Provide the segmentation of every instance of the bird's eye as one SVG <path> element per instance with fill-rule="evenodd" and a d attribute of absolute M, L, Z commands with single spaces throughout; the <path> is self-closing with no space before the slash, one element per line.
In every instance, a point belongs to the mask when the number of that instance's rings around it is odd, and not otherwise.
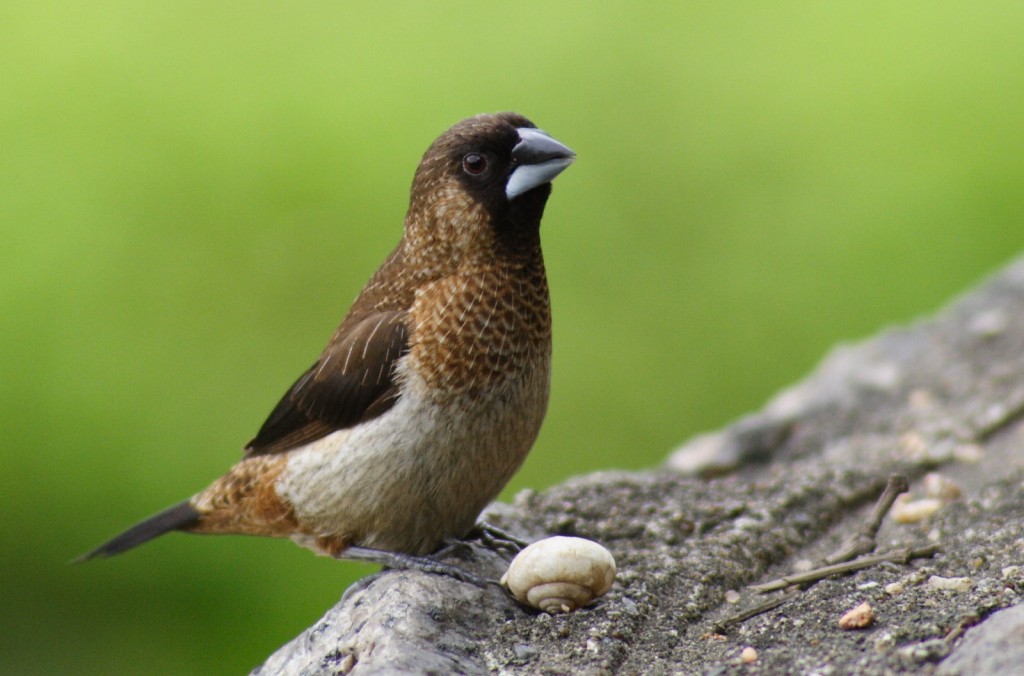
<path fill-rule="evenodd" d="M 475 176 L 482 174 L 487 169 L 488 163 L 486 158 L 480 154 L 470 153 L 464 156 L 462 161 L 463 169 L 467 174 Z"/>

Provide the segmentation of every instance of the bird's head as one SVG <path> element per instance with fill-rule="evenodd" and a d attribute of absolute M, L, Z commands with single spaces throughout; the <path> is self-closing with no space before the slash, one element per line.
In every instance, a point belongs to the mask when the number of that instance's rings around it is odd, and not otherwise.
<path fill-rule="evenodd" d="M 406 237 L 416 238 L 419 246 L 429 246 L 438 253 L 458 259 L 530 250 L 537 247 L 540 220 L 551 189 L 550 182 L 574 161 L 575 153 L 536 127 L 526 118 L 513 112 L 474 116 L 456 124 L 436 140 L 425 153 L 414 177 L 406 226 Z"/>

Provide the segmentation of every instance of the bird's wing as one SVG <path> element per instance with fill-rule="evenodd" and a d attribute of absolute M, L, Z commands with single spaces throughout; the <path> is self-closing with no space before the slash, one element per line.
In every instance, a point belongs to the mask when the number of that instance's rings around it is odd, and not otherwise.
<path fill-rule="evenodd" d="M 299 378 L 276 406 L 255 437 L 245 448 L 245 457 L 283 452 L 318 439 L 336 431 L 376 417 L 393 406 L 399 395 L 394 370 L 395 362 L 408 351 L 408 331 L 405 311 L 373 312 L 342 335 L 334 337 L 317 362 Z"/>

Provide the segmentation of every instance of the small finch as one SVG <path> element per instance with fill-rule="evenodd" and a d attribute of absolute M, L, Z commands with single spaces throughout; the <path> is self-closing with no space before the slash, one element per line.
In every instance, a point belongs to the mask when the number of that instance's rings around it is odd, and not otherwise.
<path fill-rule="evenodd" d="M 553 179 L 574 161 L 574 153 L 516 113 L 474 116 L 455 125 L 431 144 L 415 172 L 402 239 L 362 290 L 316 362 L 294 383 L 244 450 L 243 459 L 201 492 L 133 527 L 84 556 L 82 560 L 118 554 L 172 530 L 209 534 L 241 534 L 286 537 L 323 555 L 395 565 L 413 562 L 471 531 L 482 509 L 493 500 L 523 462 L 539 431 L 548 403 L 551 349 L 550 305 L 538 230 Z"/>

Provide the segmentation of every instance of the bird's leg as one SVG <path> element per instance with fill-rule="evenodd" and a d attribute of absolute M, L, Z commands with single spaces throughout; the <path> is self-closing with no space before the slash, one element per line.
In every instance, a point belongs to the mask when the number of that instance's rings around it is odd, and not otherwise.
<path fill-rule="evenodd" d="M 500 549 L 505 549 L 517 553 L 530 544 L 523 540 L 504 530 L 484 522 L 478 522 L 467 535 L 467 539 L 477 539 L 486 547 L 496 552 Z"/>
<path fill-rule="evenodd" d="M 429 573 L 445 575 L 481 587 L 487 586 L 489 581 L 457 566 L 440 562 L 430 558 L 355 546 L 350 546 L 341 552 L 337 558 L 377 564 L 394 569 L 407 569 L 418 570 Z"/>
<path fill-rule="evenodd" d="M 470 543 L 466 540 L 451 538 L 443 540 L 443 546 L 439 549 L 431 554 L 432 557 L 443 558 L 454 557 L 464 559 L 472 557 L 473 553 Z"/>

